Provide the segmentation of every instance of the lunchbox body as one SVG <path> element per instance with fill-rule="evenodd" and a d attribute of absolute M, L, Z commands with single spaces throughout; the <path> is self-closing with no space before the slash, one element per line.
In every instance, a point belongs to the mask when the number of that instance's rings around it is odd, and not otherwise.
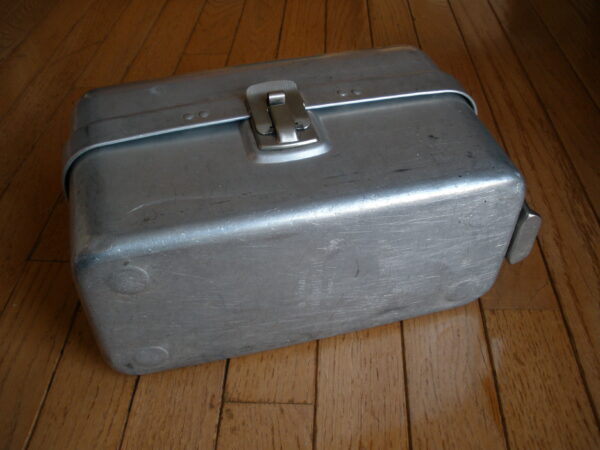
<path fill-rule="evenodd" d="M 101 348 L 110 364 L 120 372 L 140 374 L 236 356 L 308 341 L 458 306 L 476 299 L 492 286 L 510 242 L 524 201 L 524 180 L 476 117 L 472 100 L 447 80 L 423 54 L 413 49 L 390 49 L 254 65 L 155 82 L 126 85 L 92 92 L 79 106 L 66 158 L 65 181 L 70 202 L 73 270 L 81 298 Z M 289 104 L 298 91 L 305 102 L 296 138 L 310 134 L 304 146 L 288 140 L 279 130 L 294 111 L 276 117 L 274 107 Z M 248 96 L 266 83 L 269 91 L 271 135 L 257 135 L 260 125 Z M 438 90 L 427 87 L 426 81 L 443 85 Z M 411 96 L 410 83 L 418 84 Z"/>

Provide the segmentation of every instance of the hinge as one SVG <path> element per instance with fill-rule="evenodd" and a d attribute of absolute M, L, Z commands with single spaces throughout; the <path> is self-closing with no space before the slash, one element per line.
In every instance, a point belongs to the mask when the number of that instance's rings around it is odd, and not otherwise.
<path fill-rule="evenodd" d="M 317 143 L 319 140 L 296 84 L 292 81 L 286 80 L 277 80 L 251 85 L 246 91 L 246 97 L 257 143 L 259 150 L 282 150 Z"/>

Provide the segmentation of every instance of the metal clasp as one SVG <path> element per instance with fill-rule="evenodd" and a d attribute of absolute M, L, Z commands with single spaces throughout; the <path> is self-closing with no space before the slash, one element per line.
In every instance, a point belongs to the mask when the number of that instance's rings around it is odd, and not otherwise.
<path fill-rule="evenodd" d="M 246 98 L 250 112 L 256 140 L 259 150 L 281 150 L 314 144 L 319 140 L 296 84 L 292 81 L 286 80 L 278 80 L 255 84 L 246 89 Z"/>

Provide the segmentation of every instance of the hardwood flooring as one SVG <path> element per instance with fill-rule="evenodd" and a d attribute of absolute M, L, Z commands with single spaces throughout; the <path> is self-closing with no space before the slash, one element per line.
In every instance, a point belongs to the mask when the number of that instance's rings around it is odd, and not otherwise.
<path fill-rule="evenodd" d="M 600 448 L 598 413 L 600 405 L 600 110 L 600 2 L 589 0 L 0 0 L 0 449 L 176 448 L 223 449 L 441 449 L 589 449 Z M 514 266 L 505 265 L 493 289 L 477 301 L 457 309 L 283 349 L 138 378 L 115 373 L 103 363 L 77 299 L 68 264 L 68 208 L 60 187 L 61 156 L 75 101 L 90 88 L 247 63 L 390 45 L 409 45 L 422 48 L 444 70 L 455 76 L 477 101 L 480 117 L 526 177 L 529 203 L 544 216 L 542 230 L 530 258 Z"/>

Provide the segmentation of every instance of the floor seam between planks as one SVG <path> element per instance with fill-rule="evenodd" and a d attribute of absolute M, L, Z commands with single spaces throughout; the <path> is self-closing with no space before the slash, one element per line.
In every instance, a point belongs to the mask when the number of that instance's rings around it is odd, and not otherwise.
<path fill-rule="evenodd" d="M 121 450 L 123 446 L 131 412 L 137 391 L 140 380 L 140 376 L 136 376 L 136 378 L 131 395 L 127 411 L 123 425 L 122 433 L 121 434 L 118 449 Z"/>
<path fill-rule="evenodd" d="M 564 142 L 562 137 L 556 128 L 555 124 L 547 110 L 546 105 L 535 86 L 535 83 L 531 80 L 530 76 L 523 63 L 519 54 L 514 47 L 513 43 L 503 23 L 499 18 L 495 9 L 488 0 L 488 6 L 504 35 L 505 40 L 518 63 L 520 69 L 528 83 L 530 90 L 538 101 L 540 105 L 547 123 L 550 124 L 552 132 L 558 143 L 570 166 L 571 171 L 576 175 L 579 186 L 579 190 L 593 212 L 597 221 L 599 221 L 598 211 L 596 210 L 582 179 L 579 171 L 574 163 L 570 154 Z M 568 62 L 572 70 L 576 73 L 574 68 L 562 50 L 563 55 Z M 532 8 L 535 13 L 544 25 L 543 19 L 539 15 L 536 9 Z M 595 102 L 586 88 L 586 93 L 595 105 Z M 577 77 L 581 84 L 585 86 L 580 78 Z"/>
<path fill-rule="evenodd" d="M 315 376 L 314 380 L 315 388 L 314 393 L 313 416 L 312 442 L 313 450 L 316 450 L 317 446 L 316 444 L 317 440 L 317 416 L 319 384 L 318 382 L 319 366 L 320 340 L 316 340 L 315 357 Z"/>
<path fill-rule="evenodd" d="M 56 373 L 62 359 L 68 341 L 73 329 L 80 307 L 80 303 L 77 302 L 70 320 L 68 329 L 59 354 L 57 358 L 51 374 L 42 396 L 39 407 L 38 407 L 31 427 L 24 444 L 23 448 L 28 449 L 32 438 L 36 431 L 40 416 L 51 388 L 53 384 Z"/>
<path fill-rule="evenodd" d="M 407 427 L 406 425 L 407 433 L 408 449 L 411 450 L 413 449 L 411 425 L 411 415 L 409 394 L 408 383 L 408 376 L 407 369 L 405 336 L 404 327 L 404 321 L 400 321 L 399 326 L 400 326 L 401 344 L 402 360 L 403 370 L 404 390 Z M 416 35 L 416 28 L 415 33 Z"/>
<path fill-rule="evenodd" d="M 39 244 L 44 232 L 50 221 L 57 207 L 60 202 L 60 194 L 53 204 L 49 212 L 48 216 L 44 222 L 27 256 L 26 261 L 38 261 L 32 258 L 32 257 Z M 49 261 L 52 262 L 69 262 L 67 261 Z M 42 259 L 40 262 L 47 261 Z"/>
<path fill-rule="evenodd" d="M 568 54 L 564 51 L 563 47 L 544 19 L 540 14 L 536 6 L 527 0 L 531 8 L 540 20 L 540 22 L 547 32 L 565 59 L 569 64 L 575 75 L 591 100 L 598 110 L 600 110 L 600 105 L 598 105 L 588 86 L 581 77 L 579 71 L 574 67 Z M 586 19 L 580 12 L 576 5 L 569 1 L 576 12 L 581 18 Z"/>
<path fill-rule="evenodd" d="M 215 433 L 214 444 L 213 448 L 217 450 L 219 437 L 220 436 L 221 426 L 223 418 L 223 412 L 225 403 L 225 397 L 227 376 L 229 368 L 230 360 L 231 359 L 227 359 L 225 365 L 223 373 L 223 377 L 221 389 L 221 405 L 220 403 L 218 418 Z M 241 22 L 241 15 L 240 20 Z"/>
<path fill-rule="evenodd" d="M 248 0 L 244 0 L 239 19 L 237 22 L 233 35 L 227 56 L 223 67 L 228 67 L 238 34 L 241 22 L 245 12 Z M 227 363 L 229 363 L 229 359 Z M 220 419 L 219 422 L 220 424 Z"/>
<path fill-rule="evenodd" d="M 52 120 L 57 114 L 64 101 L 76 86 L 77 81 L 91 63 L 102 46 L 98 46 L 98 48 L 91 57 L 90 61 L 65 91 L 65 93 L 58 102 L 47 123 L 40 131 L 39 135 L 29 148 L 29 152 L 15 168 L 7 181 L 5 186 L 0 195 L 0 199 L 7 192 L 16 174 L 21 170 L 25 163 L 31 155 L 33 150 L 45 134 L 47 129 Z M 35 72 L 29 83 L 36 79 L 44 69 L 52 64 L 54 56 L 59 53 L 61 47 L 60 44 L 43 65 Z M 0 118 L 0 125 L 4 120 L 9 115 L 27 90 L 23 89 L 4 114 Z M 84 18 L 94 2 L 92 2 L 82 14 L 81 18 L 72 25 L 61 42 L 66 41 L 76 27 Z M 111 32 L 126 8 L 124 8 L 110 28 L 110 30 L 100 42 L 104 42 Z"/>
<path fill-rule="evenodd" d="M 560 293 L 556 288 L 553 276 L 548 266 L 546 256 L 542 250 L 539 237 L 536 239 L 540 248 L 540 254 L 550 282 L 551 287 L 555 296 L 558 309 L 564 329 L 568 337 L 570 347 L 577 365 L 577 368 L 589 403 L 595 420 L 596 425 L 600 430 L 600 421 L 596 407 L 580 357 L 570 325 L 565 314 Z"/>
<path fill-rule="evenodd" d="M 126 80 L 129 73 L 133 64 L 137 59 L 141 51 L 144 47 L 147 41 L 151 35 L 153 30 L 160 18 L 161 18 L 166 6 L 170 3 L 170 0 L 165 0 L 155 18 L 152 22 L 148 27 L 146 34 L 142 40 L 140 45 L 134 57 L 130 60 L 125 69 L 124 74 L 120 81 Z"/>
<path fill-rule="evenodd" d="M 231 404 L 238 404 L 245 405 L 243 404 L 254 405 L 291 405 L 310 406 L 314 405 L 314 402 L 308 403 L 310 402 L 284 402 L 262 401 L 253 401 L 231 400 L 224 400 L 224 403 Z"/>
<path fill-rule="evenodd" d="M 482 301 L 481 299 L 477 299 L 482 322 L 481 322 L 485 339 L 486 350 L 487 350 L 490 360 L 491 369 L 498 407 L 501 419 L 501 421 L 506 448 L 509 450 L 511 449 L 509 438 L 507 425 L 503 403 L 499 385 L 494 357 L 491 347 L 486 314 L 483 307 Z"/>

